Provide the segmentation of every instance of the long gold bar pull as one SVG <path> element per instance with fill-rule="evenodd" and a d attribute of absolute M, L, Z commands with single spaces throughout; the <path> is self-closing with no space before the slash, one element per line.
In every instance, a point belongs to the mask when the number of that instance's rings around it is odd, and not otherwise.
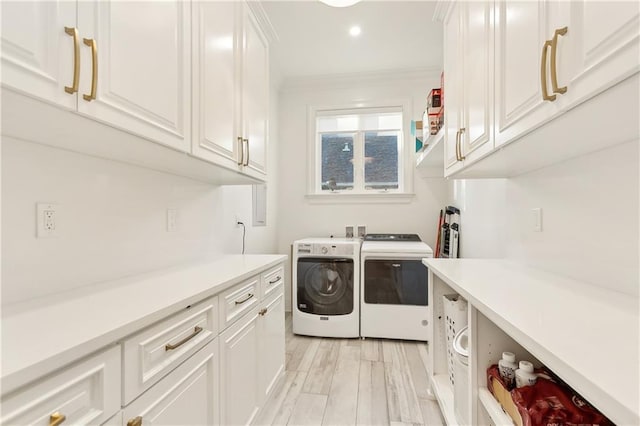
<path fill-rule="evenodd" d="M 547 53 L 548 49 L 551 45 L 551 41 L 547 40 L 543 45 L 541 62 L 541 81 L 542 97 L 544 101 L 555 101 L 557 95 L 548 95 L 547 86 L 547 76 L 546 72 L 547 68 Z"/>
<path fill-rule="evenodd" d="M 244 161 L 244 151 L 243 138 L 241 137 L 237 137 L 238 144 L 239 148 L 239 158 L 237 164 L 238 165 L 240 166 L 243 165 Z"/>
<path fill-rule="evenodd" d="M 461 161 L 460 157 L 459 142 L 460 131 L 459 130 L 456 132 L 455 143 L 455 147 L 456 161 Z"/>
<path fill-rule="evenodd" d="M 191 334 L 180 341 L 174 344 L 166 344 L 165 347 L 165 351 L 168 351 L 176 349 L 184 344 L 193 338 L 201 332 L 203 331 L 203 328 L 199 326 L 195 326 L 194 330 Z"/>
<path fill-rule="evenodd" d="M 246 145 L 246 160 L 243 164 L 244 166 L 248 166 L 249 164 L 249 144 L 249 140 L 245 138 L 243 141 Z"/>
<path fill-rule="evenodd" d="M 56 412 L 50 415 L 49 423 L 49 426 L 57 426 L 61 424 L 66 420 L 66 416 L 60 413 L 60 412 Z"/>
<path fill-rule="evenodd" d="M 467 158 L 463 155 L 462 150 L 462 135 L 465 133 L 466 129 L 467 128 L 460 128 L 460 132 L 459 130 L 460 136 L 459 148 L 460 156 L 460 161 L 463 161 Z"/>
<path fill-rule="evenodd" d="M 142 426 L 142 417 L 140 416 L 136 416 L 135 418 L 131 419 L 127 422 L 127 426 Z"/>
<path fill-rule="evenodd" d="M 567 92 L 567 87 L 558 87 L 557 70 L 557 66 L 556 62 L 557 56 L 557 51 L 558 37 L 566 35 L 569 27 L 564 27 L 556 30 L 552 39 L 551 46 L 551 61 L 550 65 L 551 73 L 551 80 L 553 92 L 563 94 Z"/>
<path fill-rule="evenodd" d="M 90 94 L 83 94 L 83 99 L 89 102 L 96 99 L 98 78 L 98 66 L 97 45 L 95 39 L 90 39 L 84 38 L 83 40 L 84 44 L 91 47 L 92 55 L 92 79 L 91 90 Z"/>
<path fill-rule="evenodd" d="M 80 64 L 80 46 L 79 41 L 78 32 L 77 28 L 73 27 L 65 27 L 65 33 L 73 37 L 74 49 L 74 66 L 73 79 L 72 86 L 65 86 L 65 92 L 72 94 L 77 93 L 79 86 Z"/>

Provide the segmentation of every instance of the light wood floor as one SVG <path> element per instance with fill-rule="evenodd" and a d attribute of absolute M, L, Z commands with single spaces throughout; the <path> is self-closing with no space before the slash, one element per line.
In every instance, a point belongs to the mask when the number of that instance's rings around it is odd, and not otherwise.
<path fill-rule="evenodd" d="M 373 339 L 344 339 L 318 338 L 293 335 L 291 328 L 291 315 L 287 313 L 286 324 L 286 378 L 272 395 L 255 423 L 261 425 L 444 425 L 437 403 L 427 398 L 428 380 L 423 360 L 427 357 L 424 345 L 415 342 Z"/>

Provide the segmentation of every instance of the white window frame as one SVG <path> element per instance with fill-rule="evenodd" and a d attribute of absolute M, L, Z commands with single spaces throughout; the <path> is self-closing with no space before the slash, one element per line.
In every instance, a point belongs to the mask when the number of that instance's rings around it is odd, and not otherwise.
<path fill-rule="evenodd" d="M 410 132 L 411 118 L 411 99 L 402 99 L 400 100 L 389 100 L 374 102 L 361 102 L 339 105 L 308 106 L 307 123 L 307 144 L 308 160 L 307 192 L 306 199 L 311 203 L 408 203 L 414 198 L 413 187 L 414 142 L 411 138 Z M 355 189 L 357 181 L 363 183 L 364 177 L 361 172 L 354 169 L 354 190 L 330 191 L 322 191 L 321 172 L 321 145 L 319 135 L 316 130 L 317 116 L 331 113 L 358 114 L 368 112 L 388 112 L 393 110 L 402 112 L 402 140 L 399 148 L 398 163 L 398 189 L 372 190 L 359 190 Z M 364 157 L 360 151 L 364 148 L 364 143 L 354 143 L 354 156 Z M 364 131 L 359 133 L 364 137 Z M 346 131 L 342 133 L 350 133 Z"/>

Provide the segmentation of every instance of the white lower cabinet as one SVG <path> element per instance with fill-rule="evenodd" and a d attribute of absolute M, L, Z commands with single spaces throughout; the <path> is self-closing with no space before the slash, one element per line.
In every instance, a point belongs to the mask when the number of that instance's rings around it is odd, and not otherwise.
<path fill-rule="evenodd" d="M 274 296 L 264 302 L 263 307 L 259 312 L 264 312 L 260 321 L 260 354 L 259 358 L 260 362 L 260 382 L 261 396 L 264 401 L 275 387 L 284 371 L 285 355 L 283 348 L 285 347 L 284 300 L 284 294 L 281 286 Z"/>
<path fill-rule="evenodd" d="M 120 408 L 121 392 L 121 357 L 120 346 L 114 346 L 83 361 L 78 362 L 70 367 L 46 379 L 2 397 L 2 416 L 0 424 L 7 425 L 41 425 L 62 424 L 62 418 L 65 424 L 82 425 L 98 425 L 105 422 L 117 413 Z"/>
<path fill-rule="evenodd" d="M 221 395 L 221 423 L 225 425 L 245 425 L 251 423 L 258 411 L 260 405 L 259 382 L 259 327 L 258 323 L 259 311 L 257 307 L 223 332 L 220 336 Z"/>
<path fill-rule="evenodd" d="M 123 426 L 178 425 L 186 426 L 213 425 L 218 424 L 218 394 L 219 384 L 218 339 L 216 338 L 177 368 L 170 374 L 124 409 Z"/>

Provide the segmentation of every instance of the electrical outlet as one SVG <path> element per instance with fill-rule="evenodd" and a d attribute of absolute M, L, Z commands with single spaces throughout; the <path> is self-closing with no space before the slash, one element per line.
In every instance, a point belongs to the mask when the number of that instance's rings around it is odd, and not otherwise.
<path fill-rule="evenodd" d="M 542 208 L 534 208 L 533 210 L 532 208 L 533 218 L 533 231 L 536 232 L 542 232 Z"/>
<path fill-rule="evenodd" d="M 176 232 L 178 227 L 178 210 L 176 209 L 167 209 L 167 232 Z"/>
<path fill-rule="evenodd" d="M 37 203 L 36 208 L 36 221 L 37 219 L 36 234 L 37 238 L 47 238 L 58 237 L 58 218 L 57 213 L 58 207 L 56 204 L 46 203 Z"/>
<path fill-rule="evenodd" d="M 235 217 L 235 226 L 238 227 L 243 226 L 239 223 L 244 223 L 242 219 L 237 215 Z"/>

